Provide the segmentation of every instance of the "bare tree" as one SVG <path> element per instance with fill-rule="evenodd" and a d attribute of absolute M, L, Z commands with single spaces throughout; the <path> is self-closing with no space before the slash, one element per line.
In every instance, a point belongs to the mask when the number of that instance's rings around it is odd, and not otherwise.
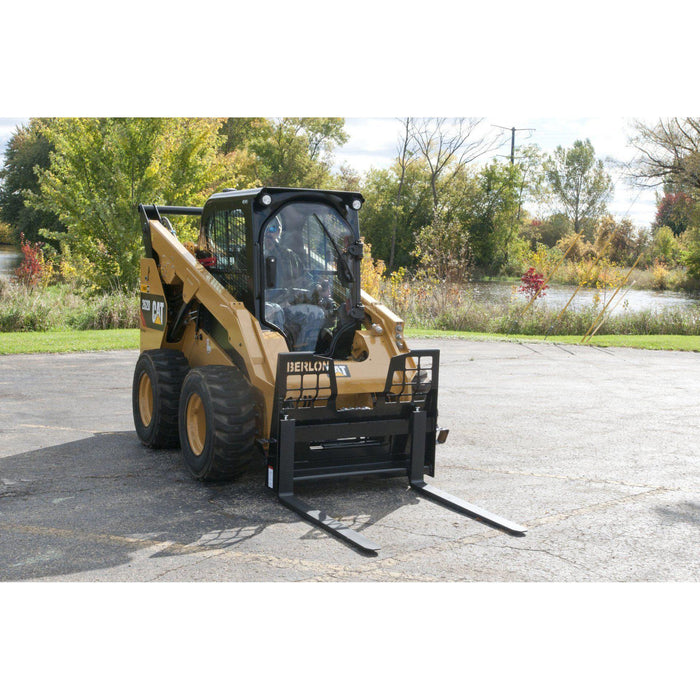
<path fill-rule="evenodd" d="M 503 139 L 502 134 L 477 136 L 477 129 L 483 120 L 475 118 L 422 118 L 413 120 L 412 135 L 420 154 L 424 157 L 430 172 L 430 183 L 434 210 L 438 211 L 441 180 L 448 181 L 453 178 L 469 163 L 502 145 Z"/>
<path fill-rule="evenodd" d="M 634 181 L 641 186 L 656 187 L 660 184 L 672 184 L 676 189 L 683 190 L 687 189 L 700 190 L 700 118 L 685 117 L 685 118 L 660 119 L 655 126 L 649 126 L 637 120 L 633 125 L 637 133 L 631 140 L 631 144 L 639 151 L 639 157 L 631 164 Z"/>

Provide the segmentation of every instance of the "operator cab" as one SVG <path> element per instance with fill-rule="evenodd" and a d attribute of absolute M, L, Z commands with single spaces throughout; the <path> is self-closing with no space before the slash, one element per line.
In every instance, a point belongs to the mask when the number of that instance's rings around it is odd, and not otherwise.
<path fill-rule="evenodd" d="M 286 340 L 290 351 L 307 351 L 335 358 L 347 358 L 350 354 L 354 335 L 364 317 L 360 296 L 360 262 L 362 255 L 357 213 L 363 202 L 362 196 L 357 193 L 280 188 L 262 188 L 257 190 L 227 191 L 211 196 L 203 211 L 200 245 L 209 255 L 207 268 L 216 279 L 254 314 L 261 324 L 282 334 Z"/>

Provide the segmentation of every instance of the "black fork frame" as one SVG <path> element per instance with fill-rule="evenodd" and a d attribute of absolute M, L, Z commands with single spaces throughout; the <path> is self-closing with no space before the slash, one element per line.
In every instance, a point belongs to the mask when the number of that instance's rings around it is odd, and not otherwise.
<path fill-rule="evenodd" d="M 267 479 L 267 486 L 274 491 L 282 503 L 309 521 L 364 552 L 375 553 L 381 548 L 361 534 L 302 501 L 294 493 L 295 483 L 350 476 L 407 476 L 411 487 L 431 500 L 511 534 L 524 535 L 525 528 L 426 484 L 424 474 L 434 476 L 439 372 L 439 350 L 415 350 L 391 359 L 384 390 L 371 395 L 371 409 L 338 409 L 336 404 L 338 396 L 335 361 L 307 352 L 281 353 L 278 358 Z"/>

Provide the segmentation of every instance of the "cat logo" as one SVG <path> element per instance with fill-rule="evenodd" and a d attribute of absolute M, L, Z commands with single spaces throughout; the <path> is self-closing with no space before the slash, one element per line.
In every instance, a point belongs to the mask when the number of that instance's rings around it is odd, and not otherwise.
<path fill-rule="evenodd" d="M 152 321 L 154 325 L 163 325 L 164 302 L 160 301 L 154 301 L 151 308 L 152 314 Z"/>
<path fill-rule="evenodd" d="M 350 372 L 348 366 L 343 364 L 335 364 L 335 377 L 350 377 Z"/>
<path fill-rule="evenodd" d="M 141 326 L 161 331 L 163 330 L 166 322 L 167 309 L 164 297 L 156 295 L 149 295 L 141 294 Z"/>

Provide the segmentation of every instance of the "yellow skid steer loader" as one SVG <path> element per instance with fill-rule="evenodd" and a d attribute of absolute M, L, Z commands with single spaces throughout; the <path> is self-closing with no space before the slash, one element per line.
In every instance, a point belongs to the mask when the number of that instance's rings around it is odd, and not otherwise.
<path fill-rule="evenodd" d="M 374 552 L 380 548 L 359 533 L 299 500 L 294 493 L 295 483 L 363 475 L 406 476 L 415 491 L 446 506 L 512 534 L 524 534 L 525 528 L 425 484 L 424 475 L 434 476 L 436 442 L 444 442 L 448 432 L 438 427 L 439 350 L 408 350 L 401 318 L 361 290 L 360 262 L 364 254 L 357 217 L 364 201 L 360 193 L 268 187 L 241 191 L 228 190 L 212 195 L 203 207 L 139 205 L 145 253 L 140 267 L 140 353 L 133 380 L 133 414 L 138 437 L 151 448 L 181 447 L 184 464 L 196 479 L 208 481 L 235 478 L 262 451 L 267 466 L 266 483 L 282 503 L 308 520 L 363 551 Z M 201 230 L 196 244 L 180 242 L 169 219 L 180 216 L 198 217 Z"/>

